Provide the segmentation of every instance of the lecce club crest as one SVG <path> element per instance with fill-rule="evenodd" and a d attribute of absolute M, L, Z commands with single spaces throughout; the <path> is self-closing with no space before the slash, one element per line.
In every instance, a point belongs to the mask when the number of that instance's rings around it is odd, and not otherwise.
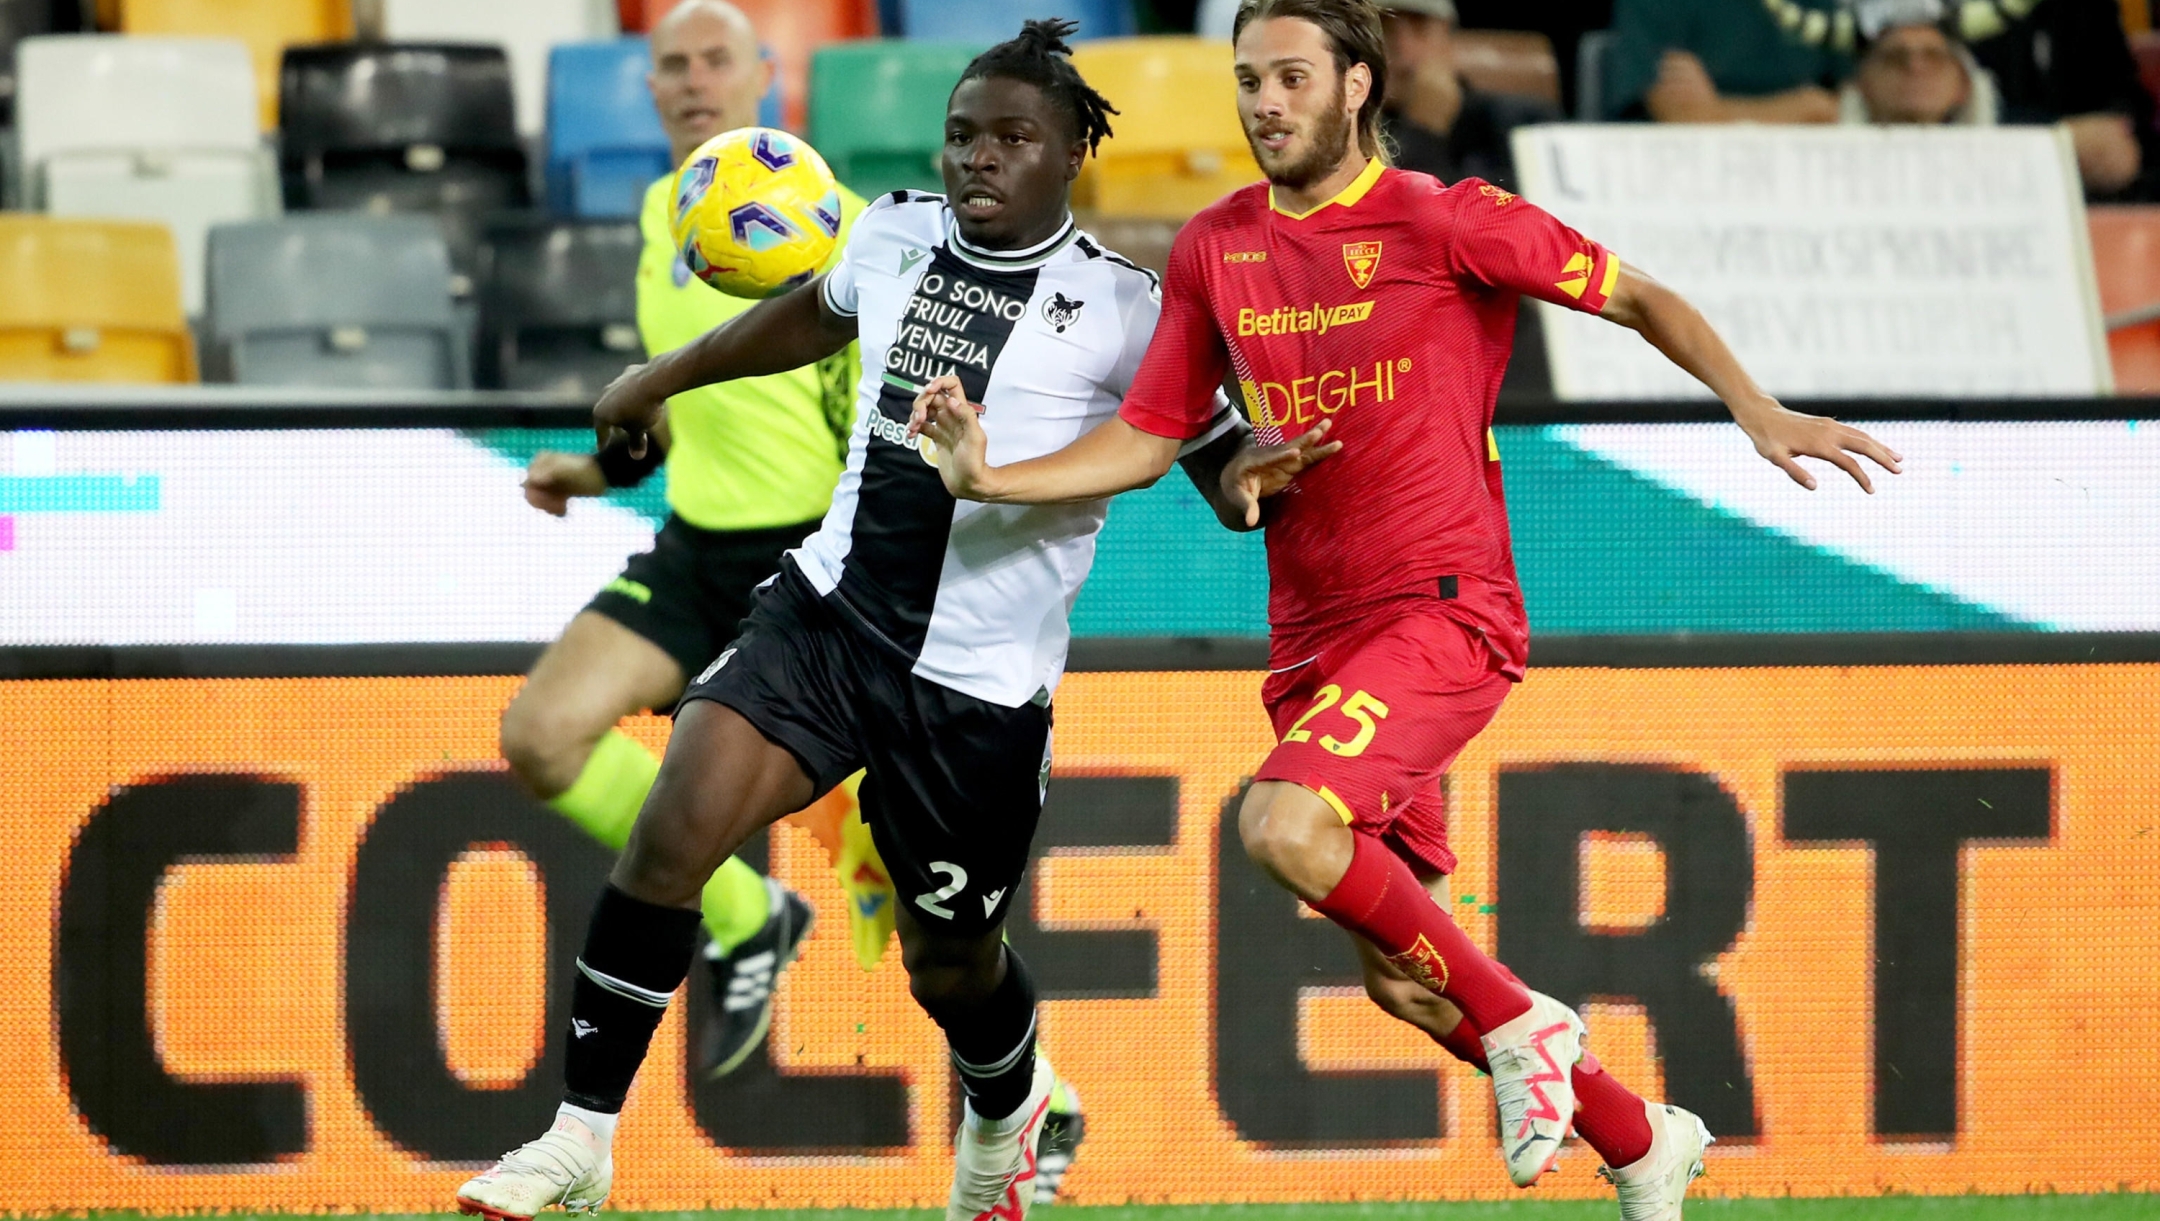
<path fill-rule="evenodd" d="M 1347 243 L 1343 247 L 1343 256 L 1349 275 L 1358 289 L 1366 289 L 1374 277 L 1382 254 L 1382 241 L 1371 241 Z"/>

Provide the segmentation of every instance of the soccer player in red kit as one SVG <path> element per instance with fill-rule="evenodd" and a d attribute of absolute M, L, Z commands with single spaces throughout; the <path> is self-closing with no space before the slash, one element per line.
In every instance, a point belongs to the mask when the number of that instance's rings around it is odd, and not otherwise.
<path fill-rule="evenodd" d="M 1498 454 L 1488 430 L 1523 294 L 1629 326 L 1718 394 L 1764 457 L 1813 489 L 1799 455 L 1829 460 L 1869 487 L 1858 453 L 1895 473 L 1899 457 L 1854 428 L 1788 411 L 1759 389 L 1707 323 L 1682 299 L 1528 202 L 1474 178 L 1451 185 L 1387 167 L 1377 128 L 1386 69 L 1379 17 L 1369 0 L 1245 0 L 1237 17 L 1236 68 L 1241 119 L 1268 182 L 1237 191 L 1203 211 L 1181 231 L 1172 252 L 1160 325 L 1118 416 L 1052 456 L 995 468 L 985 462 L 986 428 L 949 378 L 925 387 L 912 422 L 938 444 L 945 483 L 959 497 L 1005 503 L 1081 502 L 1152 483 L 1209 418 L 1216 389 L 1234 377 L 1257 433 L 1222 475 L 1226 494 L 1268 533 L 1272 671 L 1261 692 L 1278 737 L 1240 809 L 1239 831 L 1249 855 L 1288 889 L 1354 935 L 1371 998 L 1492 1075 L 1510 1178 L 1526 1187 L 1552 1165 L 1571 1126 L 1603 1156 L 1626 1221 L 1675 1219 L 1710 1136 L 1692 1113 L 1636 1097 L 1583 1052 L 1580 1019 L 1482 953 L 1451 920 L 1444 901 L 1455 858 L 1447 843 L 1440 777 L 1525 673 L 1527 625 L 1510 548 Z"/>

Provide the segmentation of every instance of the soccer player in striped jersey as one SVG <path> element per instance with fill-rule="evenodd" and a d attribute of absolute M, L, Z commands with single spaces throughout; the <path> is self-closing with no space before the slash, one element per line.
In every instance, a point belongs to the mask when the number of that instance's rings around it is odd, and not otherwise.
<path fill-rule="evenodd" d="M 965 1096 L 947 1221 L 1020 1221 L 1037 1198 L 1038 1148 L 1057 1082 L 1036 1051 L 1036 991 L 1023 961 L 1001 939 L 1049 782 L 1051 705 L 1070 641 L 1066 614 L 1089 568 L 1106 506 L 1099 500 L 1025 510 L 956 502 L 937 473 L 938 451 L 907 430 L 923 384 L 948 375 L 994 413 L 987 426 L 1001 455 L 1016 460 L 1052 453 L 1114 415 L 1138 368 L 1162 306 L 1157 279 L 1078 231 L 1069 210 L 1070 185 L 1115 113 L 1070 65 L 1067 22 L 1029 21 L 1020 36 L 974 59 L 950 96 L 942 168 L 949 196 L 900 191 L 877 198 L 858 218 L 839 263 L 811 285 L 768 302 L 616 381 L 594 410 L 603 432 L 619 428 L 632 458 L 646 450 L 666 400 L 691 388 L 800 367 L 860 342 L 864 369 L 846 462 L 823 523 L 762 587 L 738 637 L 688 685 L 659 775 L 596 908 L 574 982 L 565 1099 L 554 1127 L 460 1189 L 458 1207 L 497 1218 L 528 1218 L 542 1207 L 593 1208 L 612 1182 L 611 1139 L 623 1100 L 695 946 L 698 896 L 714 869 L 751 834 L 865 768 L 859 803 L 899 896 L 896 922 L 914 997 L 945 1032 Z M 1233 520 L 1219 475 L 1244 429 L 1218 390 L 1212 422 L 1173 448 L 1224 520 Z"/>
<path fill-rule="evenodd" d="M 1224 473 L 1225 494 L 1268 533 L 1272 671 L 1261 692 L 1279 739 L 1241 805 L 1239 830 L 1250 858 L 1354 938 L 1372 999 L 1492 1076 L 1509 1177 L 1526 1187 L 1552 1166 L 1571 1127 L 1602 1155 L 1627 1221 L 1674 1220 L 1710 1137 L 1692 1113 L 1638 1099 L 1583 1051 L 1580 1019 L 1485 955 L 1452 921 L 1443 903 L 1455 858 L 1447 842 L 1441 776 L 1525 672 L 1528 631 L 1510 549 L 1499 460 L 1489 429 L 1521 295 L 1601 316 L 1634 330 L 1719 395 L 1763 456 L 1812 489 L 1800 456 L 1829 460 L 1869 488 L 1858 454 L 1895 473 L 1899 457 L 1855 428 L 1786 410 L 1757 386 L 1708 324 L 1683 299 L 1526 201 L 1474 178 L 1452 185 L 1388 167 L 1377 129 L 1387 72 L 1380 18 L 1370 0 L 1244 0 L 1237 17 L 1236 92 L 1248 140 L 1269 181 L 1229 194 L 1186 225 L 1173 248 L 1160 327 L 1119 415 L 1056 456 L 1014 463 L 989 449 L 963 386 L 946 378 L 925 389 L 914 422 L 945 454 L 940 473 L 956 496 L 997 505 L 1050 504 L 1094 498 L 1152 482 L 1210 417 L 1214 388 L 1234 373 L 1258 431 Z M 1510 908 L 1542 901 L 1510 893 Z"/>

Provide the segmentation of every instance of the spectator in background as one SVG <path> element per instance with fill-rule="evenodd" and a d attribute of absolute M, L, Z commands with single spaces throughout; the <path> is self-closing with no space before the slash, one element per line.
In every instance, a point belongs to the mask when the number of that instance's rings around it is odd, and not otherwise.
<path fill-rule="evenodd" d="M 1385 134 L 1397 148 L 1396 165 L 1429 174 L 1446 184 L 1473 176 L 1514 191 L 1516 181 L 1508 136 L 1518 126 L 1558 120 L 1559 114 L 1541 100 L 1478 91 L 1458 74 L 1452 38 L 1458 19 L 1453 0 L 1378 0 L 1383 16 L 1390 81 L 1383 122 Z"/>
<path fill-rule="evenodd" d="M 1612 44 L 1602 89 L 1602 109 L 1608 118 L 1646 117 L 1659 122 L 1692 123 L 1758 122 L 1830 123 L 1838 117 L 1837 97 L 1826 86 L 1844 77 L 1848 59 L 1833 46 L 1835 32 L 1841 30 L 1849 46 L 1852 20 L 1838 21 L 1825 0 L 1775 0 L 1789 14 L 1783 23 L 1760 0 L 1616 0 Z"/>
<path fill-rule="evenodd" d="M 2115 195 L 2131 187 L 2152 157 L 2144 146 L 2153 143 L 2152 103 L 2140 83 L 2115 0 L 2037 0 L 1982 0 L 1959 7 L 1959 31 L 1980 64 L 1992 72 L 2001 96 L 2004 123 L 2061 123 L 2068 129 L 2088 195 Z"/>
<path fill-rule="evenodd" d="M 1993 126 L 1998 120 L 1998 101 L 1992 77 L 1945 28 L 1948 13 L 1942 0 L 1861 0 L 1855 10 L 1859 48 L 1857 70 L 1840 92 L 1840 122 L 1849 123 Z"/>

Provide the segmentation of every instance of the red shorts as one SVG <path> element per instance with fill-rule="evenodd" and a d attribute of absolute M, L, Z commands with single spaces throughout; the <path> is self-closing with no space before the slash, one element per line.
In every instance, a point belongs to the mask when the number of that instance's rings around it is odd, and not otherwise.
<path fill-rule="evenodd" d="M 1261 694 L 1279 741 L 1254 778 L 1296 784 L 1318 794 L 1355 830 L 1379 837 L 1399 854 L 1442 873 L 1453 873 L 1457 859 L 1449 848 L 1441 778 L 1458 754 L 1492 719 L 1513 684 L 1486 643 L 1470 629 L 1433 608 L 1414 606 L 1359 626 L 1341 643 L 1326 647 L 1311 661 L 1270 674 Z"/>

